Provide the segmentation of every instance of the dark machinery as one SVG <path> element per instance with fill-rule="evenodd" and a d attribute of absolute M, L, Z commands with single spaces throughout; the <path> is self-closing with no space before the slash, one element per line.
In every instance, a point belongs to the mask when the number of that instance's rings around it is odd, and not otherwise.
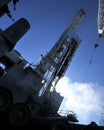
<path fill-rule="evenodd" d="M 14 128 L 23 128 L 30 127 L 34 128 L 38 127 L 41 128 L 45 128 L 53 130 L 64 130 L 73 129 L 77 126 L 75 124 L 70 124 L 67 117 L 60 116 L 57 112 L 62 102 L 63 98 L 60 94 L 55 91 L 55 87 L 60 78 L 63 77 L 76 51 L 79 46 L 81 41 L 76 34 L 76 30 L 84 17 L 85 13 L 83 9 L 80 9 L 72 20 L 59 39 L 50 51 L 44 56 L 42 58 L 36 65 L 32 65 L 22 57 L 22 56 L 18 51 L 13 49 L 15 45 L 21 38 L 29 29 L 30 27 L 29 23 L 26 19 L 22 18 L 17 21 L 12 25 L 3 31 L 4 30 L 0 30 L 0 122 L 7 122 L 8 127 Z M 2 126 L 5 130 L 6 125 L 0 124 L 1 128 Z"/>
<path fill-rule="evenodd" d="M 8 6 L 11 1 L 12 1 L 14 6 L 14 10 L 16 10 L 16 7 L 15 7 L 18 1 L 19 3 L 19 0 L 0 0 L 0 17 L 1 17 L 6 14 L 7 14 L 8 18 L 9 16 L 14 22 L 15 20 L 13 18 L 9 9 L 9 6 Z"/>

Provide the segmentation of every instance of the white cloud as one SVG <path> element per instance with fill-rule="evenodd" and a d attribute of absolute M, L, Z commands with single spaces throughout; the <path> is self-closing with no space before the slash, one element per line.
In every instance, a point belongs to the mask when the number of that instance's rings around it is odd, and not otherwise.
<path fill-rule="evenodd" d="M 104 104 L 103 101 L 104 101 L 104 97 L 103 95 L 104 91 L 104 87 L 97 85 L 99 84 L 90 83 L 74 82 L 73 82 L 67 77 L 63 77 L 58 83 L 56 87 L 56 91 L 59 92 L 60 92 L 61 95 L 64 96 L 64 100 L 62 104 L 60 109 L 69 110 L 73 110 L 76 114 L 78 118 L 79 122 L 83 123 L 87 123 L 86 124 L 93 120 L 94 121 L 97 123 L 99 123 L 101 114 L 102 108 Z"/>

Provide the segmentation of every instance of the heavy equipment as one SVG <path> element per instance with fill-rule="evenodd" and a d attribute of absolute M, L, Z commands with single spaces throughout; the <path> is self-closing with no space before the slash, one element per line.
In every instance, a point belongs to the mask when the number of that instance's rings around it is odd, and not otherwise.
<path fill-rule="evenodd" d="M 11 13 L 10 9 L 9 11 L 9 6 L 8 6 L 11 1 L 12 1 L 14 6 L 14 10 L 16 10 L 16 7 L 15 7 L 18 1 L 19 3 L 19 0 L 0 0 L 0 17 L 1 17 L 6 14 L 7 14 L 8 18 L 9 17 L 14 21 L 15 21 L 12 16 Z"/>
<path fill-rule="evenodd" d="M 0 38 L 1 42 L 0 47 L 0 63 L 1 61 L 0 71 L 0 114 L 2 114 L 8 111 L 9 111 L 9 120 L 12 125 L 17 126 L 21 126 L 25 124 L 30 120 L 28 119 L 32 119 L 35 117 L 55 117 L 58 115 L 57 112 L 60 106 L 63 99 L 63 98 L 60 94 L 56 92 L 55 87 L 60 78 L 63 77 L 77 49 L 80 44 L 81 40 L 76 33 L 76 31 L 78 27 L 85 15 L 84 9 L 80 9 L 72 20 L 59 39 L 50 51 L 44 56 L 42 54 L 42 57 L 40 61 L 35 65 L 31 65 L 28 61 L 26 61 L 18 51 L 13 49 L 18 40 L 25 34 L 30 27 L 29 23 L 26 19 L 22 18 L 6 29 L 4 31 L 0 30 Z"/>
<path fill-rule="evenodd" d="M 27 31 L 29 30 L 30 26 L 29 22 L 25 18 L 21 18 L 5 30 L 0 29 L 0 122 L 5 121 L 10 128 L 25 128 L 28 126 L 34 128 L 38 127 L 42 128 L 46 126 L 48 130 L 68 130 L 72 125 L 73 130 L 80 125 L 76 125 L 68 123 L 68 117 L 63 117 L 58 114 L 58 110 L 62 102 L 63 98 L 60 94 L 56 92 L 55 87 L 59 79 L 63 77 L 75 53 L 81 42 L 81 40 L 76 33 L 77 28 L 83 19 L 86 13 L 83 9 L 80 9 L 74 17 L 71 22 L 62 34 L 59 39 L 52 48 L 46 55 L 42 55 L 40 60 L 37 64 L 33 65 L 31 64 L 16 50 L 14 48 L 16 44 Z M 0 128 L 2 126 L 4 130 L 6 126 L 1 123 Z"/>

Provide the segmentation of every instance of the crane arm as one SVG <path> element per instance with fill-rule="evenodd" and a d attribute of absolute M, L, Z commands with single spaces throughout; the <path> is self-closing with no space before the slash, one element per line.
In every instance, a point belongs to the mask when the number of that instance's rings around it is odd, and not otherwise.
<path fill-rule="evenodd" d="M 104 0 L 99 0 L 98 9 L 98 32 L 99 38 L 100 38 L 104 37 Z"/>

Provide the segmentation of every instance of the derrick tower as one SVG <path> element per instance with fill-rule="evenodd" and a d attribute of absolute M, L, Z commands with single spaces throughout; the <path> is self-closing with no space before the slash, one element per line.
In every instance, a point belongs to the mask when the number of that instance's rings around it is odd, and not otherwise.
<path fill-rule="evenodd" d="M 58 40 L 51 50 L 47 53 L 47 55 L 42 57 L 42 59 L 39 63 L 35 69 L 35 71 L 36 71 L 42 75 L 45 79 L 46 83 L 45 84 L 42 88 L 41 90 L 41 94 L 45 94 L 43 93 L 46 92 L 50 90 L 51 86 L 55 87 L 55 86 L 60 78 L 64 76 L 64 74 L 66 71 L 71 61 L 73 56 L 81 42 L 81 40 L 76 33 L 77 30 L 79 26 L 85 15 L 85 11 L 82 9 L 80 9 L 73 18 L 72 20 L 67 27 Z"/>
<path fill-rule="evenodd" d="M 62 102 L 63 98 L 62 96 L 58 94 L 55 90 L 55 87 L 60 78 L 63 77 L 75 53 L 81 42 L 81 40 L 76 33 L 76 32 L 86 13 L 83 9 L 80 9 L 73 18 L 72 20 L 67 27 L 58 40 L 46 55 L 42 55 L 42 59 L 35 65 L 31 65 L 28 61 L 26 61 L 18 51 L 14 50 L 13 49 L 16 44 L 21 37 L 27 32 L 30 27 L 30 25 L 26 19 L 22 18 L 3 31 L 3 30 L 0 29 L 0 34 L 1 32 L 0 39 L 1 43 L 0 48 L 1 48 L 0 55 L 0 62 L 2 66 L 0 68 L 0 96 L 2 97 L 0 102 L 0 111 L 1 115 L 4 112 L 10 111 L 10 114 L 8 115 L 10 119 L 10 123 L 17 126 L 21 125 L 27 122 L 30 118 L 39 117 L 50 116 L 56 115 L 59 108 Z M 20 120 L 22 122 L 17 122 L 17 120 L 19 121 Z M 17 116 L 20 115 L 22 116 Z M 25 119 L 24 117 L 25 114 Z"/>

